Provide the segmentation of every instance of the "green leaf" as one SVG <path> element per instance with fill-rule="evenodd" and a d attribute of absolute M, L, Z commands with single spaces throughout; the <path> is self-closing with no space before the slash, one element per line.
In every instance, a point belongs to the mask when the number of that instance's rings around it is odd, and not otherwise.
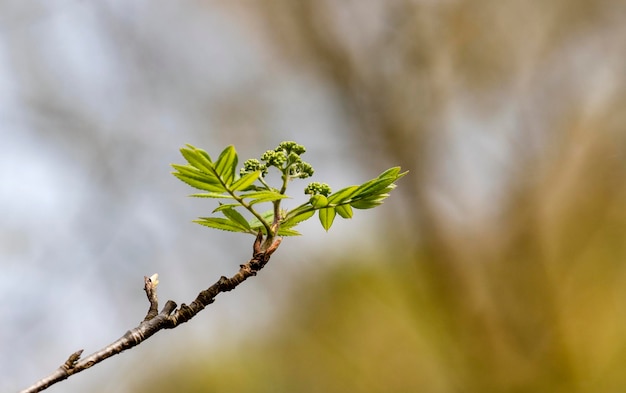
<path fill-rule="evenodd" d="M 204 226 L 227 231 L 249 233 L 250 231 L 249 229 L 241 226 L 237 223 L 225 218 L 207 217 L 200 217 L 200 219 L 192 221 Z"/>
<path fill-rule="evenodd" d="M 239 212 L 232 208 L 226 208 L 221 210 L 224 215 L 229 219 L 234 222 L 235 222 L 245 229 L 250 230 L 250 226 L 247 220 Z"/>
<path fill-rule="evenodd" d="M 376 178 L 368 181 L 359 186 L 353 195 L 353 199 L 369 196 L 373 194 L 382 193 L 386 192 L 386 188 L 393 184 L 396 180 L 402 177 L 409 172 L 399 173 L 400 167 L 394 167 L 387 170 L 380 175 Z"/>
<path fill-rule="evenodd" d="M 388 194 L 382 194 L 376 195 L 370 198 L 365 198 L 351 203 L 350 205 L 355 208 L 360 209 L 368 209 L 376 207 L 382 204 L 384 200 L 390 195 Z"/>
<path fill-rule="evenodd" d="M 230 145 L 224 149 L 218 158 L 214 165 L 215 170 L 218 176 L 223 180 L 226 185 L 230 185 L 233 181 L 235 176 L 236 167 L 238 162 L 237 154 L 234 146 Z"/>
<path fill-rule="evenodd" d="M 260 191 L 247 193 L 239 195 L 241 198 L 248 199 L 253 199 L 249 202 L 251 205 L 257 203 L 275 201 L 280 199 L 289 198 L 285 195 L 275 191 L 271 191 L 267 190 L 268 191 Z"/>
<path fill-rule="evenodd" d="M 301 222 L 302 222 L 308 219 L 314 215 L 315 211 L 316 210 L 310 209 L 312 210 L 305 211 L 289 218 L 282 222 L 281 223 L 281 228 L 290 228 L 295 226 Z"/>
<path fill-rule="evenodd" d="M 355 184 L 354 186 L 350 186 L 342 189 L 332 194 L 328 198 L 328 204 L 340 204 L 348 200 L 354 193 L 358 188 Z"/>
<path fill-rule="evenodd" d="M 214 174 L 202 172 L 202 171 L 190 165 L 184 165 L 172 164 L 172 167 L 177 171 L 171 173 L 184 182 L 196 188 L 212 191 L 220 192 L 225 191 L 220 181 Z M 203 183 L 206 185 L 202 187 L 196 186 L 199 183 Z"/>
<path fill-rule="evenodd" d="M 364 201 L 357 201 L 352 204 L 352 207 L 363 210 L 366 209 L 370 209 L 378 206 L 382 204 L 382 202 Z"/>
<path fill-rule="evenodd" d="M 319 210 L 319 218 L 322 225 L 325 230 L 328 231 L 332 225 L 335 217 L 336 216 L 336 212 L 335 208 L 331 207 L 327 208 L 324 208 Z"/>
<path fill-rule="evenodd" d="M 255 199 L 261 197 L 269 196 L 273 196 L 277 199 L 287 198 L 287 196 L 276 191 L 263 189 L 263 190 L 244 193 L 240 194 L 239 196 L 244 199 Z"/>
<path fill-rule="evenodd" d="M 203 154 L 197 149 L 191 145 L 187 145 L 189 148 L 181 148 L 180 151 L 184 158 L 188 161 L 190 165 L 200 170 L 205 173 L 209 174 L 213 172 L 213 165 L 210 158 L 206 152 Z"/>
<path fill-rule="evenodd" d="M 348 204 L 343 204 L 345 205 L 340 205 L 335 207 L 336 212 L 343 218 L 346 219 L 352 218 L 353 214 L 353 212 L 352 207 Z"/>
<path fill-rule="evenodd" d="M 248 186 L 244 189 L 238 191 L 246 192 L 261 191 L 265 191 L 268 189 L 264 187 L 256 185 L 253 184 Z"/>
<path fill-rule="evenodd" d="M 277 233 L 278 236 L 301 236 L 301 233 L 293 229 L 289 228 L 279 228 L 279 230 Z M 264 226 L 257 226 L 259 227 L 254 227 L 251 229 L 255 234 L 259 231 L 260 231 L 265 235 L 267 235 L 266 230 Z"/>
<path fill-rule="evenodd" d="M 270 209 L 260 214 L 263 219 L 267 222 L 271 223 L 273 221 L 274 213 L 273 209 Z M 249 222 L 250 227 L 254 229 L 258 229 L 258 228 L 263 226 L 261 222 L 255 217 L 253 217 Z"/>
<path fill-rule="evenodd" d="M 378 178 L 393 177 L 397 179 L 398 178 L 405 175 L 407 173 L 399 174 L 399 173 L 401 169 L 398 165 L 397 167 L 393 167 L 388 169 L 379 175 Z"/>
<path fill-rule="evenodd" d="M 313 210 L 315 210 L 308 202 L 305 203 L 293 209 L 288 211 L 285 218 L 290 218 L 303 213 Z"/>
<path fill-rule="evenodd" d="M 178 172 L 173 172 L 173 175 L 178 178 L 178 179 L 195 188 L 211 192 L 215 192 L 219 193 L 225 191 L 221 185 L 219 187 L 211 183 L 204 181 L 204 179 L 199 179 L 195 177 L 188 176 Z"/>
<path fill-rule="evenodd" d="M 171 164 L 171 165 L 175 170 L 175 171 L 185 175 L 192 176 L 200 178 L 203 178 L 207 176 L 207 174 L 188 164 L 183 165 L 177 164 Z"/>
<path fill-rule="evenodd" d="M 387 187 L 395 181 L 395 178 L 391 177 L 385 178 L 379 178 L 373 179 L 364 183 L 358 187 L 354 194 L 353 199 L 361 198 L 369 196 L 383 191 Z"/>
<path fill-rule="evenodd" d="M 282 236 L 301 236 L 301 233 L 295 230 L 288 228 L 279 228 L 277 235 Z"/>
<path fill-rule="evenodd" d="M 206 193 L 197 193 L 189 195 L 190 197 L 205 198 L 227 199 L 232 199 L 234 198 L 230 195 L 226 194 L 217 192 L 210 192 Z"/>
<path fill-rule="evenodd" d="M 184 165 L 172 164 L 171 166 L 177 171 L 182 174 L 191 177 L 204 181 L 208 183 L 219 185 L 221 186 L 220 180 L 212 173 L 206 173 L 188 164 Z"/>
<path fill-rule="evenodd" d="M 241 205 L 238 203 L 234 203 L 236 204 L 220 204 L 217 208 L 212 211 L 212 213 L 215 213 L 221 211 L 225 209 L 232 208 L 240 207 Z"/>
<path fill-rule="evenodd" d="M 211 163 L 212 163 L 212 161 L 209 155 L 205 150 L 198 148 L 195 147 L 191 145 L 188 144 L 186 145 L 192 148 L 207 161 Z"/>
<path fill-rule="evenodd" d="M 310 198 L 309 203 L 316 209 L 320 209 L 325 207 L 328 206 L 328 200 L 324 195 L 318 194 L 314 195 Z"/>
<path fill-rule="evenodd" d="M 248 173 L 243 176 L 234 182 L 231 186 L 232 191 L 242 191 L 246 189 L 251 185 L 260 177 L 261 171 L 256 171 L 254 172 Z"/>

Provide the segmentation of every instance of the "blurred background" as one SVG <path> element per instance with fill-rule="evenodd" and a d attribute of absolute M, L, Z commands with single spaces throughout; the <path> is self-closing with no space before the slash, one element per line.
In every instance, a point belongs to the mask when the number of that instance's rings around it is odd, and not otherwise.
<path fill-rule="evenodd" d="M 213 201 L 185 198 L 192 190 L 169 174 L 169 163 L 183 163 L 177 148 L 189 142 L 216 156 L 227 144 L 235 144 L 242 159 L 257 157 L 283 140 L 295 140 L 309 148 L 304 158 L 316 168 L 315 180 L 328 182 L 334 190 L 366 180 L 397 164 L 410 171 L 383 206 L 337 222 L 327 234 L 314 219 L 301 226 L 302 237 L 286 239 L 265 270 L 175 330 L 160 332 L 142 345 L 50 388 L 49 392 L 626 392 L 626 64 L 626 3 L 619 0 L 365 0 L 179 1 L 5 1 L 0 2 L 0 295 L 3 309 L 0 332 L 0 391 L 16 391 L 51 373 L 79 348 L 90 354 L 118 338 L 142 320 L 149 306 L 142 290 L 144 274 L 160 273 L 160 301 L 188 302 L 222 275 L 232 275 L 251 255 L 252 236 L 212 231 L 189 221 L 214 209 Z M 303 182 L 292 184 L 293 207 L 304 201 Z"/>

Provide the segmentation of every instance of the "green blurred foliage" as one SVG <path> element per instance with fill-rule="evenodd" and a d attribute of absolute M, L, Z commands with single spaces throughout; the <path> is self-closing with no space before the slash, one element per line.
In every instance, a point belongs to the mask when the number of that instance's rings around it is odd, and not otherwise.
<path fill-rule="evenodd" d="M 336 3 L 312 1 L 276 1 L 262 6 L 235 7 L 265 33 L 277 53 L 333 90 L 349 121 L 357 149 L 374 166 L 384 160 L 411 170 L 388 205 L 377 255 L 323 255 L 337 260 L 337 267 L 305 279 L 307 283 L 295 286 L 291 305 L 275 323 L 275 332 L 214 353 L 187 359 L 186 363 L 143 380 L 138 391 L 217 392 L 611 392 L 626 390 L 626 263 L 626 120 L 623 109 L 626 87 L 623 76 L 611 79 L 612 89 L 599 100 L 594 99 L 593 72 L 568 69 L 567 47 L 574 48 L 583 38 L 596 36 L 609 50 L 597 61 L 624 65 L 625 31 L 616 27 L 613 15 L 624 10 L 620 1 L 452 1 L 448 2 L 378 1 Z M 464 173 L 450 142 L 454 137 L 439 131 L 457 96 L 472 97 L 467 110 L 483 120 L 502 114 L 506 102 L 515 108 L 514 130 L 497 134 L 480 131 L 465 131 L 499 141 L 504 158 L 492 160 L 490 168 L 499 168 L 495 199 L 488 214 L 472 215 L 463 201 L 463 187 L 454 187 Z M 445 212 L 433 194 L 454 194 L 447 202 L 461 211 L 462 220 Z M 458 175 L 442 179 L 441 168 L 449 164 Z M 546 63 L 561 56 L 555 67 Z"/>

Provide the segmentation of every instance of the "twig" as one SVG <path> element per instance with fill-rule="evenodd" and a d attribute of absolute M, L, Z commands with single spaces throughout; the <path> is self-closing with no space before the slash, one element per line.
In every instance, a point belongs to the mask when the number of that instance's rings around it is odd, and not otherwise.
<path fill-rule="evenodd" d="M 41 391 L 60 381 L 64 380 L 77 373 L 89 368 L 102 361 L 125 350 L 138 345 L 162 329 L 172 329 L 194 317 L 208 305 L 214 302 L 216 296 L 220 293 L 232 290 L 248 278 L 255 275 L 267 264 L 271 255 L 280 245 L 281 239 L 277 238 L 267 247 L 263 247 L 263 235 L 259 233 L 254 243 L 253 250 L 253 257 L 246 263 L 240 266 L 239 271 L 230 278 L 223 276 L 215 283 L 205 290 L 200 292 L 194 301 L 188 305 L 182 304 L 177 310 L 175 301 L 168 300 L 160 313 L 158 313 L 158 301 L 156 293 L 156 287 L 158 283 L 158 274 L 148 277 L 144 277 L 144 286 L 150 305 L 147 315 L 141 323 L 133 329 L 128 331 L 119 339 L 98 351 L 81 360 L 80 359 L 83 349 L 71 354 L 65 363 L 54 372 L 31 386 L 21 391 L 21 393 L 32 393 Z"/>

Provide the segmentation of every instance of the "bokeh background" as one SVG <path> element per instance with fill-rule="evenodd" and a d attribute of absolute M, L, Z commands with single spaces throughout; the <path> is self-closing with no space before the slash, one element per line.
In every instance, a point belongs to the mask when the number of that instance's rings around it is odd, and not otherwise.
<path fill-rule="evenodd" d="M 0 301 L 0 391 L 17 391 L 51 372 L 78 348 L 90 353 L 115 340 L 142 319 L 148 307 L 142 288 L 144 275 L 160 273 L 159 299 L 187 302 L 222 275 L 232 274 L 250 256 L 252 236 L 212 231 L 189 222 L 213 209 L 212 201 L 184 198 L 192 190 L 169 174 L 169 164 L 182 162 L 177 148 L 189 142 L 214 154 L 234 143 L 242 158 L 257 157 L 283 140 L 295 140 L 309 148 L 304 158 L 316 168 L 316 178 L 337 189 L 372 178 L 395 164 L 411 171 L 383 206 L 337 222 L 327 235 L 314 219 L 301 226 L 302 237 L 286 239 L 264 272 L 217 301 L 193 320 L 49 389 L 54 392 L 626 392 L 626 15 L 626 3 L 620 0 L 444 0 L 100 1 L 0 1 Z M 293 206 L 304 200 L 304 182 L 292 184 Z"/>

